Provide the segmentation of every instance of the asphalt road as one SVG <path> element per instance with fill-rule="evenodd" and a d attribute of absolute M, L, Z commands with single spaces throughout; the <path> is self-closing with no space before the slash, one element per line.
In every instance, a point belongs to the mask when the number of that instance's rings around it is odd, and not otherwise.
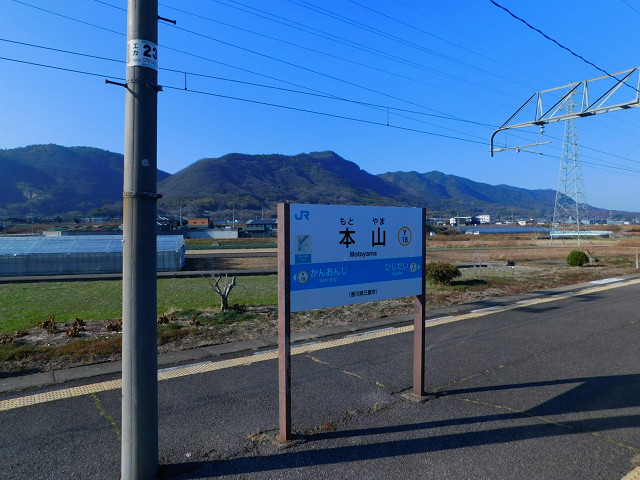
<path fill-rule="evenodd" d="M 166 371 L 162 375 L 181 375 L 159 381 L 160 435 L 160 478 L 352 479 L 405 478 L 448 479 L 543 479 L 620 480 L 634 469 L 632 461 L 640 452 L 640 316 L 636 298 L 640 293 L 640 280 L 628 279 L 605 284 L 582 285 L 558 296 L 554 290 L 503 302 L 499 308 L 453 315 L 428 323 L 426 388 L 433 396 L 425 403 L 408 402 L 401 394 L 411 388 L 411 332 L 393 328 L 329 343 L 325 340 L 298 349 L 292 359 L 294 429 L 303 441 L 284 447 L 272 441 L 278 426 L 277 364 L 271 352 L 247 352 L 213 359 L 201 365 Z M 115 374 L 0 394 L 1 477 L 25 479 L 119 478 L 120 393 Z M 631 478 L 640 478 L 640 469 Z"/>

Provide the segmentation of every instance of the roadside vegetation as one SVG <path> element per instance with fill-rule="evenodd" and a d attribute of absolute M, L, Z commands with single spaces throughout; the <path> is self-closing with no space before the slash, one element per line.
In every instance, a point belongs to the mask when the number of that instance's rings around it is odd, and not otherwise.
<path fill-rule="evenodd" d="M 576 267 L 581 267 L 589 262 L 589 258 L 587 254 L 580 250 L 572 250 L 567 257 L 567 261 L 568 265 Z"/>
<path fill-rule="evenodd" d="M 52 369 L 118 359 L 121 351 L 121 280 L 101 281 L 14 283 L 0 284 L 0 376 Z M 599 279 L 638 273 L 635 267 L 635 255 L 640 249 L 640 239 L 632 238 L 602 241 L 588 246 L 589 257 L 598 258 L 597 262 L 585 263 L 581 268 L 569 267 L 567 257 L 574 250 L 586 250 L 568 242 L 549 245 L 549 241 L 528 237 L 507 239 L 503 237 L 492 239 L 459 235 L 452 237 L 429 239 L 427 255 L 428 264 L 436 276 L 427 282 L 427 308 L 432 309 Z M 211 286 L 211 277 L 158 279 L 158 351 L 164 352 L 276 335 L 277 324 L 277 276 L 239 276 L 229 298 L 229 310 L 221 312 L 220 296 Z M 412 313 L 412 297 L 294 313 L 292 317 L 292 329 L 296 331 L 357 322 L 364 320 Z M 253 260 L 248 258 L 248 269 Z"/>
<path fill-rule="evenodd" d="M 121 317 L 122 282 L 118 280 L 101 281 L 13 283 L 0 284 L 0 333 L 9 332 L 34 327 L 53 314 L 57 322 L 71 322 L 77 317 L 89 322 L 114 319 Z M 206 312 L 220 310 L 220 296 L 209 286 L 210 278 L 176 278 L 158 279 L 157 284 L 158 294 L 157 311 L 158 315 L 171 314 L 179 316 L 190 315 L 194 312 Z M 277 280 L 275 276 L 263 276 L 241 277 L 230 298 L 230 305 L 239 304 L 248 307 L 264 305 L 275 305 L 277 297 Z"/>
<path fill-rule="evenodd" d="M 458 267 L 449 263 L 441 262 L 431 262 L 426 265 L 426 277 L 429 282 L 440 285 L 451 285 L 453 279 L 462 275 Z"/>

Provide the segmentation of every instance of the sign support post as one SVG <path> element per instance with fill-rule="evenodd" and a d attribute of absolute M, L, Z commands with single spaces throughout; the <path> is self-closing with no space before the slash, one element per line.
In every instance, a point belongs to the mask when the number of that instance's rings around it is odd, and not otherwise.
<path fill-rule="evenodd" d="M 426 247 L 426 212 L 424 208 L 422 209 L 421 232 L 421 250 L 423 259 L 422 272 L 422 293 L 414 298 L 414 330 L 413 373 L 413 387 L 412 396 L 421 398 L 425 396 L 424 387 L 425 361 L 425 323 L 426 285 L 426 271 L 425 267 Z"/>
<path fill-rule="evenodd" d="M 279 224 L 277 241 L 278 251 L 278 347 L 279 377 L 279 422 L 280 432 L 275 439 L 284 443 L 294 439 L 291 433 L 291 369 L 290 346 L 290 315 L 291 311 L 290 300 L 290 262 L 289 258 L 290 244 L 290 203 L 280 203 L 277 207 L 277 215 Z"/>

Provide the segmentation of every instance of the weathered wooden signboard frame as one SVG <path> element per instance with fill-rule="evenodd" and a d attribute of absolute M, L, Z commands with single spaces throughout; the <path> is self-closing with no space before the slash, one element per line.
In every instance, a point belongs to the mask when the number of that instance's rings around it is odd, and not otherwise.
<path fill-rule="evenodd" d="M 294 440 L 291 430 L 291 373 L 290 350 L 290 316 L 291 312 L 415 295 L 413 362 L 413 397 L 424 397 L 425 339 L 425 255 L 426 249 L 425 210 L 418 208 L 296 204 L 280 203 L 278 207 L 278 338 L 279 360 L 279 433 L 276 438 L 283 442 Z"/>

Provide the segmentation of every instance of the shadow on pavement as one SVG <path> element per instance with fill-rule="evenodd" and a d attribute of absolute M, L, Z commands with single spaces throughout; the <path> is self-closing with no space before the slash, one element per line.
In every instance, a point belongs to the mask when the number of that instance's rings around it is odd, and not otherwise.
<path fill-rule="evenodd" d="M 547 416 L 560 414 L 636 407 L 640 406 L 640 374 L 622 375 L 566 379 L 503 385 L 451 390 L 440 393 L 444 395 L 462 395 L 482 392 L 544 387 L 549 386 L 575 384 L 575 387 L 526 412 L 532 416 Z"/>
<path fill-rule="evenodd" d="M 314 442 L 358 438 L 360 444 L 298 451 L 287 451 L 261 456 L 242 457 L 221 461 L 181 463 L 161 466 L 160 478 L 194 479 L 204 476 L 216 476 L 264 472 L 402 456 L 407 455 L 548 437 L 640 427 L 640 414 L 612 416 L 573 420 L 564 419 L 556 423 L 545 418 L 540 424 L 530 425 L 538 417 L 640 407 L 640 375 L 620 375 L 618 376 L 591 377 L 451 390 L 443 393 L 439 396 L 467 395 L 474 393 L 576 384 L 575 387 L 525 412 L 506 411 L 507 413 L 398 425 L 318 433 L 307 437 L 306 447 Z M 442 435 L 433 435 L 432 430 L 438 428 L 495 422 L 508 420 L 528 420 L 527 424 L 502 428 L 494 428 Z M 379 435 L 399 435 L 404 432 L 421 432 L 421 438 L 401 439 L 381 442 L 372 437 Z"/>

